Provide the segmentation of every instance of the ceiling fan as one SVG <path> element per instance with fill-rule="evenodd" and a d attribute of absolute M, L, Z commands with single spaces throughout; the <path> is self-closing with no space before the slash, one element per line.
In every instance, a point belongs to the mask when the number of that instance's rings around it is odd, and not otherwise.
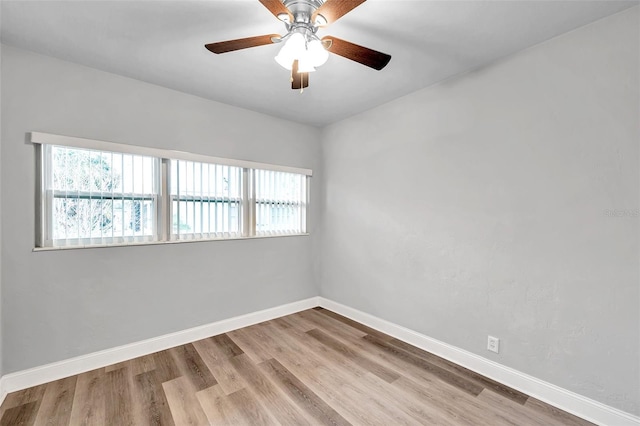
<path fill-rule="evenodd" d="M 318 29 L 334 22 L 364 2 L 364 0 L 259 0 L 271 13 L 284 23 L 287 31 L 286 35 L 271 34 L 206 44 L 205 46 L 209 51 L 218 54 L 275 43 L 284 43 L 275 59 L 284 68 L 291 71 L 291 88 L 302 90 L 309 85 L 309 73 L 315 71 L 315 68 L 324 64 L 328 58 L 330 52 L 377 70 L 382 70 L 389 62 L 392 56 L 331 36 L 320 37 L 316 34 Z"/>

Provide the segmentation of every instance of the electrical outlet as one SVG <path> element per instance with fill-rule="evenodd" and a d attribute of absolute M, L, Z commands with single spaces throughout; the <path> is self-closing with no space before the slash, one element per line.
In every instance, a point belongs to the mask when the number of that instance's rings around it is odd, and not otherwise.
<path fill-rule="evenodd" d="M 487 349 L 492 352 L 499 353 L 499 347 L 500 339 L 492 336 L 488 336 L 488 340 Z"/>

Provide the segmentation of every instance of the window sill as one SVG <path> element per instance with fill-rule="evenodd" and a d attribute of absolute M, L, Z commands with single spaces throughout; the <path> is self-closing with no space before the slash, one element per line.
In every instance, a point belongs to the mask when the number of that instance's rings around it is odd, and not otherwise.
<path fill-rule="evenodd" d="M 191 243 L 213 242 L 226 241 L 249 240 L 257 239 L 278 238 L 287 237 L 310 236 L 310 233 L 301 233 L 299 234 L 260 235 L 259 236 L 239 237 L 219 238 L 184 240 L 160 241 L 155 241 L 131 243 L 98 244 L 92 245 L 61 246 L 49 247 L 37 247 L 33 248 L 32 252 L 56 251 L 65 250 L 88 249 L 104 248 L 125 247 L 160 245 Z"/>

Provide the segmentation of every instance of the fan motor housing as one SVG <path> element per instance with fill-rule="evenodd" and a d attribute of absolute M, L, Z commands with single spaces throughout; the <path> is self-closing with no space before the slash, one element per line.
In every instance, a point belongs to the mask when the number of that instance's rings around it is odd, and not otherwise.
<path fill-rule="evenodd" d="M 284 0 L 284 4 L 289 10 L 292 14 L 294 18 L 294 23 L 302 23 L 311 24 L 311 20 L 313 13 L 317 9 L 325 2 L 321 0 Z"/>

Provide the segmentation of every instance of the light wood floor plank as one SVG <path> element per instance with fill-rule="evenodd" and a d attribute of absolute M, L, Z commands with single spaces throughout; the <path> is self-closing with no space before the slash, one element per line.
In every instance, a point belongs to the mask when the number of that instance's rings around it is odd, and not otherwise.
<path fill-rule="evenodd" d="M 507 398 L 503 397 L 489 389 L 484 389 L 477 398 L 478 400 L 482 401 L 495 408 L 495 412 L 504 419 L 513 422 L 515 425 L 523 415 L 527 417 L 530 425 L 545 426 L 551 426 L 560 425 L 561 423 L 556 421 L 552 421 L 544 416 L 538 416 L 526 410 L 520 405 Z"/>
<path fill-rule="evenodd" d="M 542 415 L 546 418 L 561 422 L 561 424 L 568 426 L 585 426 L 592 425 L 592 423 L 573 415 L 559 409 L 529 396 L 524 406 L 535 411 L 538 415 Z"/>
<path fill-rule="evenodd" d="M 373 372 L 387 382 L 395 380 L 400 376 L 378 364 L 373 367 L 366 365 L 368 359 L 360 356 L 329 336 L 319 332 L 319 330 L 313 330 L 306 333 L 312 335 L 334 349 L 338 355 L 352 361 L 352 364 L 344 364 L 332 361 L 330 365 L 335 365 L 334 371 L 338 372 L 340 377 L 347 379 L 342 385 L 343 392 L 352 395 L 352 399 L 360 401 L 364 399 L 362 395 L 367 395 L 366 401 L 372 410 L 377 411 L 383 423 L 391 422 L 395 424 L 416 424 L 423 423 L 427 418 L 421 410 L 414 405 L 409 404 L 407 400 L 399 403 L 395 395 L 395 389 L 385 387 L 377 383 L 378 377 L 371 378 Z M 378 374 L 384 370 L 387 374 Z M 388 372 L 392 372 L 391 380 Z M 439 422 L 445 425 L 446 422 Z"/>
<path fill-rule="evenodd" d="M 472 382 L 462 376 L 455 374 L 428 362 L 408 352 L 389 344 L 389 343 L 379 339 L 375 336 L 368 335 L 363 338 L 371 343 L 388 352 L 395 357 L 402 359 L 423 369 L 446 382 L 468 392 L 476 397 L 483 390 L 482 386 Z"/>
<path fill-rule="evenodd" d="M 330 364 L 336 368 L 340 368 L 349 374 L 358 377 L 366 374 L 367 370 L 339 352 L 333 349 L 314 338 L 307 333 L 299 331 L 295 329 L 283 330 L 276 325 L 274 321 L 260 324 L 271 335 L 273 340 L 278 342 L 278 350 L 272 350 L 275 359 L 279 359 L 280 354 L 285 351 L 296 353 L 305 358 L 315 369 Z"/>
<path fill-rule="evenodd" d="M 202 391 L 196 392 L 196 396 L 208 420 L 210 425 L 228 425 L 230 426 L 243 424 L 247 422 L 236 405 L 228 398 L 226 393 L 222 389 L 220 385 L 216 385 Z"/>
<path fill-rule="evenodd" d="M 245 354 L 232 358 L 231 363 L 250 386 L 250 388 L 257 397 L 260 402 L 265 406 L 278 421 L 285 424 L 290 424 L 301 425 L 310 423 L 293 402 L 268 379 Z"/>
<path fill-rule="evenodd" d="M 35 425 L 68 424 L 70 418 L 76 383 L 78 376 L 62 379 L 48 384 L 47 386 L 35 420 Z"/>
<path fill-rule="evenodd" d="M 317 325 L 307 319 L 304 314 L 308 312 L 312 312 L 312 310 L 308 311 L 303 311 L 286 317 L 282 317 L 272 320 L 273 322 L 277 323 L 279 327 L 286 329 L 293 327 L 300 331 L 305 332 L 318 327 Z"/>
<path fill-rule="evenodd" d="M 181 376 L 181 373 L 174 359 L 171 355 L 170 351 L 166 350 L 155 353 L 152 355 L 158 380 L 162 383 L 172 380 Z"/>
<path fill-rule="evenodd" d="M 476 399 L 470 394 L 459 387 L 443 381 L 439 378 L 410 360 L 393 357 L 393 351 L 388 352 L 364 339 L 353 340 L 352 336 L 348 336 L 343 333 L 335 333 L 335 337 L 340 336 L 340 340 L 351 345 L 354 351 L 374 357 L 379 363 L 397 371 L 403 371 L 406 377 L 402 377 L 393 383 L 402 383 L 409 377 L 420 382 L 420 388 L 412 388 L 412 390 L 421 394 L 426 404 L 436 401 L 435 405 L 446 412 L 450 411 L 449 415 L 460 419 L 460 424 L 472 423 L 479 424 L 487 423 L 487 419 L 492 419 L 491 424 L 511 424 L 503 422 L 502 417 L 491 412 L 491 407 Z M 474 421 L 466 418 L 473 419 L 474 412 L 481 412 L 486 415 Z M 470 412 L 466 417 L 464 411 L 457 410 L 457 407 L 464 407 Z M 433 395 L 442 396 L 442 398 L 434 398 Z"/>
<path fill-rule="evenodd" d="M 252 339 L 246 335 L 246 330 L 251 327 L 232 331 L 227 334 L 255 364 L 271 359 L 272 356 L 268 349 L 264 346 L 263 342 Z"/>
<path fill-rule="evenodd" d="M 351 424 L 332 408 L 300 380 L 275 359 L 271 359 L 260 364 L 261 369 L 266 372 L 279 387 L 288 394 L 290 398 L 303 408 L 308 415 L 313 418 L 321 424 L 338 425 L 347 425 Z"/>
<path fill-rule="evenodd" d="M 196 390 L 203 390 L 217 384 L 216 380 L 192 344 L 186 344 L 169 350 L 180 372 L 180 376 L 187 376 Z"/>
<path fill-rule="evenodd" d="M 415 380 L 409 377 L 402 377 L 390 385 L 398 390 L 399 393 L 413 398 L 422 402 L 428 410 L 437 411 L 450 423 L 462 425 L 475 425 L 484 424 L 499 425 L 498 420 L 485 405 L 478 401 L 473 397 L 459 391 L 452 387 L 437 386 L 436 388 L 428 386 L 424 386 L 423 382 L 419 380 Z"/>
<path fill-rule="evenodd" d="M 384 366 L 358 354 L 347 345 L 333 338 L 319 329 L 314 329 L 306 332 L 311 336 L 323 344 L 334 350 L 355 363 L 386 381 L 390 383 L 396 380 L 400 377 L 400 374 Z"/>
<path fill-rule="evenodd" d="M 385 334 L 367 326 L 350 319 L 341 315 L 325 309 L 321 308 L 317 308 L 314 310 L 339 321 L 350 327 L 361 331 L 369 335 L 377 338 L 383 341 L 388 341 L 392 339 L 391 337 Z"/>
<path fill-rule="evenodd" d="M 354 349 L 374 355 L 381 364 L 389 366 L 397 371 L 404 371 L 406 377 L 402 377 L 393 383 L 406 386 L 411 383 L 410 389 L 423 395 L 425 403 L 431 401 L 442 410 L 448 411 L 453 418 L 459 418 L 459 424 L 493 424 L 497 425 L 514 424 L 518 422 L 501 411 L 497 411 L 489 404 L 482 400 L 477 399 L 473 394 L 466 391 L 462 388 L 451 383 L 443 381 L 436 375 L 432 374 L 429 369 L 421 368 L 422 363 L 415 363 L 411 358 L 395 357 L 393 351 L 386 351 L 378 346 L 371 343 L 366 339 L 360 339 L 356 341 L 350 341 Z M 408 382 L 408 377 L 420 383 L 419 388 L 413 386 L 414 382 Z M 481 417 L 473 416 L 478 413 L 482 413 Z"/>
<path fill-rule="evenodd" d="M 404 413 L 420 424 L 430 424 L 447 425 L 451 426 L 465 423 L 453 419 L 446 415 L 439 407 L 426 404 L 414 396 L 407 392 L 398 392 L 397 388 L 373 374 L 369 373 L 361 379 L 364 385 L 371 391 L 383 397 L 387 403 L 396 406 Z"/>
<path fill-rule="evenodd" d="M 125 426 L 132 426 L 139 423 L 140 419 L 136 410 L 138 403 L 134 398 L 132 390 L 132 382 L 130 372 L 126 367 L 105 373 L 105 381 L 104 385 L 105 399 L 105 416 L 108 422 Z"/>
<path fill-rule="evenodd" d="M 8 420 L 11 419 L 26 419 L 21 421 L 26 425 L 35 422 L 35 418 L 46 389 L 47 383 L 20 391 L 9 393 L 6 397 L 0 408 L 0 425 L 6 425 L 17 422 L 19 420 Z M 5 413 L 9 410 L 16 407 L 20 407 L 14 410 L 5 417 Z M 27 407 L 21 407 L 21 406 L 34 402 Z"/>
<path fill-rule="evenodd" d="M 222 335 L 215 336 L 211 338 L 213 342 L 219 349 L 222 354 L 227 358 L 231 358 L 235 356 L 241 355 L 244 353 L 240 347 L 226 334 L 220 334 Z"/>
<path fill-rule="evenodd" d="M 30 402 L 42 400 L 47 386 L 47 384 L 44 384 L 36 386 L 30 388 L 10 393 L 6 396 L 1 408 L 0 409 L 0 416 L 4 409 L 5 410 L 9 408 L 20 406 Z"/>
<path fill-rule="evenodd" d="M 135 376 L 137 394 L 140 400 L 142 414 L 145 424 L 156 425 L 163 425 L 170 426 L 175 424 L 168 403 L 165 393 L 156 371 L 152 370 L 147 372 L 142 373 Z"/>
<path fill-rule="evenodd" d="M 104 369 L 98 369 L 78 375 L 70 419 L 70 424 L 83 426 L 94 425 L 98 426 L 106 424 L 105 409 L 105 396 L 104 391 L 105 377 L 105 373 Z"/>
<path fill-rule="evenodd" d="M 154 370 L 155 368 L 154 355 L 146 355 L 141 357 L 115 364 L 105 367 L 105 372 L 113 371 L 124 367 L 128 368 L 133 376 L 146 372 Z"/>
<path fill-rule="evenodd" d="M 367 335 L 367 333 L 352 327 L 345 327 L 344 323 L 332 317 L 323 314 L 316 310 L 308 310 L 278 319 L 291 322 L 296 321 L 301 318 L 309 323 L 310 329 L 317 328 L 327 331 L 331 336 L 337 333 L 348 338 L 353 338 L 358 339 Z"/>
<path fill-rule="evenodd" d="M 264 426 L 280 424 L 289 424 L 279 422 L 272 414 L 272 413 L 261 404 L 248 389 L 242 389 L 228 396 L 227 398 L 243 419 L 240 424 L 249 426 L 258 425 L 264 425 Z"/>
<path fill-rule="evenodd" d="M 162 384 L 172 416 L 175 424 L 183 426 L 200 426 L 209 425 L 208 420 L 196 396 L 197 390 L 188 377 L 180 377 L 166 382 Z"/>
<path fill-rule="evenodd" d="M 486 387 L 503 396 L 523 405 L 529 397 L 527 395 L 514 389 L 480 375 L 428 352 L 420 349 L 396 339 L 392 339 L 389 344 L 417 356 L 434 365 L 442 368 L 455 374 L 462 375 L 481 386 Z"/>
<path fill-rule="evenodd" d="M 30 426 L 34 424 L 37 416 L 40 403 L 40 401 L 32 401 L 24 404 L 9 408 L 4 412 L 0 421 L 0 426 L 14 426 L 19 425 Z"/>
<path fill-rule="evenodd" d="M 368 372 L 347 358 L 325 346 L 305 333 L 292 333 L 293 337 L 276 329 L 272 329 L 272 333 L 276 335 L 290 350 L 280 353 L 277 359 L 288 368 L 294 369 L 296 376 L 305 377 L 313 391 L 326 400 L 331 400 L 337 411 L 350 422 L 354 424 L 412 424 L 411 419 L 400 411 L 392 407 L 378 395 L 369 392 L 366 386 L 359 380 Z"/>
<path fill-rule="evenodd" d="M 443 425 L 589 426 L 588 422 L 446 360 L 325 309 L 318 308 L 294 314 L 109 366 L 104 368 L 9 394 L 0 408 L 0 426 L 63 425 L 234 425 Z"/>
<path fill-rule="evenodd" d="M 193 343 L 194 346 L 202 358 L 204 363 L 211 372 L 226 395 L 233 393 L 246 387 L 246 383 L 233 367 L 230 362 L 224 351 L 220 349 L 214 340 L 210 339 L 204 339 Z"/>

